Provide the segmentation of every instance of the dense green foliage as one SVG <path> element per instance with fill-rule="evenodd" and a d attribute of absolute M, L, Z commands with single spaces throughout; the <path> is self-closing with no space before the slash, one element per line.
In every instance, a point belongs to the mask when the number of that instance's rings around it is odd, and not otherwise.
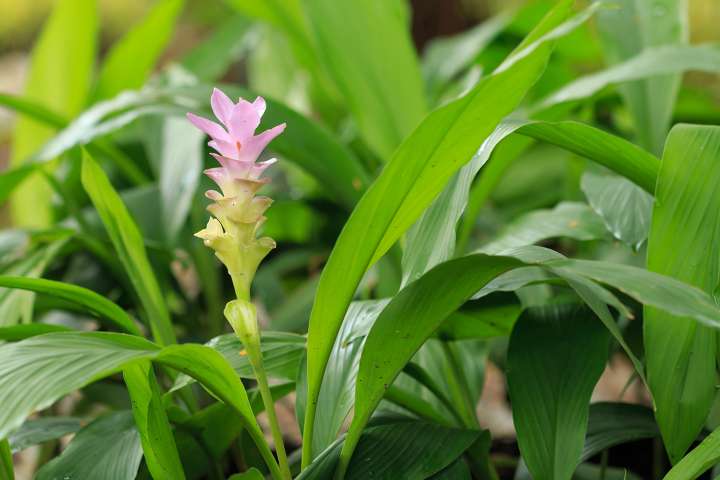
<path fill-rule="evenodd" d="M 465 479 L 698 478 L 720 464 L 717 378 L 720 353 L 720 110 L 709 83 L 720 75 L 720 44 L 691 44 L 687 2 L 680 0 L 533 0 L 499 13 L 471 29 L 415 48 L 410 29 L 413 8 L 406 0 L 226 0 L 223 19 L 202 41 L 160 69 L 158 64 L 186 7 L 184 0 L 160 0 L 97 62 L 98 9 L 95 0 L 59 0 L 36 42 L 23 96 L 0 93 L 0 105 L 16 112 L 10 168 L 0 174 L 0 201 L 8 205 L 12 224 L 0 232 L 0 479 L 15 479 L 13 457 L 41 444 L 35 476 L 40 479 Z M 278 243 L 256 271 L 250 298 L 207 247 L 191 235 L 207 224 L 204 169 L 211 165 L 206 137 L 185 119 L 186 112 L 211 117 L 209 98 L 216 85 L 234 99 L 264 97 L 259 132 L 284 123 L 264 156 L 281 160 L 268 174 L 273 183 L 243 177 L 249 218 L 231 219 L 264 236 L 251 245 Z M 512 447 L 478 420 L 487 364 L 499 367 L 512 411 Z M 628 365 L 619 401 L 593 402 L 593 392 L 608 365 Z M 631 385 L 648 395 L 644 407 L 620 401 Z M 609 455 L 641 444 L 640 462 Z M 215 192 L 212 215 L 228 199 Z M 255 185 L 276 203 L 253 197 Z M 217 238 L 232 234 L 223 222 Z"/>

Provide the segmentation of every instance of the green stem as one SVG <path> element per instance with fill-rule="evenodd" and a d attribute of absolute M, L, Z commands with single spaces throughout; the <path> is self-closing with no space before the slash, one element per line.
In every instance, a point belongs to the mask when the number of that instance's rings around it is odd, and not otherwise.
<path fill-rule="evenodd" d="M 451 346 L 448 342 L 442 342 L 442 348 L 449 365 L 449 382 L 455 386 L 459 393 L 462 408 L 465 419 L 465 426 L 472 428 L 480 428 L 475 410 L 475 406 L 471 396 L 469 390 L 462 368 Z"/>
<path fill-rule="evenodd" d="M 278 459 L 282 479 L 288 480 L 292 479 L 282 434 L 277 418 L 273 399 L 263 364 L 259 332 L 255 307 L 249 301 L 247 292 L 239 288 L 240 283 L 236 281 L 233 275 L 233 282 L 239 295 L 237 300 L 228 304 L 225 310 L 225 315 L 236 334 L 245 347 L 248 358 L 254 371 L 258 386 L 268 417 Z"/>
<path fill-rule="evenodd" d="M 305 414 L 303 432 L 303 439 L 301 463 L 301 470 L 303 470 L 308 466 L 309 466 L 313 459 L 312 450 L 312 442 L 314 430 L 314 420 L 316 413 L 316 408 L 317 402 L 308 395 L 308 401 Z"/>

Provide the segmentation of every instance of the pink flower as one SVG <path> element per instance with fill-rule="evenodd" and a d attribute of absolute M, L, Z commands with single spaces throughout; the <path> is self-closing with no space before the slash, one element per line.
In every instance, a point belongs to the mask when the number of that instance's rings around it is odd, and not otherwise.
<path fill-rule="evenodd" d="M 257 135 L 254 134 L 266 109 L 265 99 L 258 97 L 252 103 L 240 98 L 236 104 L 221 91 L 215 87 L 211 96 L 211 105 L 213 112 L 222 125 L 188 112 L 187 116 L 191 123 L 211 137 L 208 145 L 219 153 L 213 155 L 219 162 L 221 167 L 206 170 L 205 173 L 220 186 L 223 192 L 238 179 L 244 179 L 258 181 L 262 171 L 276 161 L 274 159 L 260 163 L 255 162 L 267 145 L 285 129 L 285 123 L 276 126 Z"/>

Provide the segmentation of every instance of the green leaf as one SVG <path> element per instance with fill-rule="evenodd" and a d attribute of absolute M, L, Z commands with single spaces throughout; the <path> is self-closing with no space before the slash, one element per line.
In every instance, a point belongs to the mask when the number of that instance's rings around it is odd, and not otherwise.
<path fill-rule="evenodd" d="M 250 22 L 245 18 L 239 15 L 235 15 L 223 21 L 220 25 L 214 26 L 210 36 L 194 47 L 182 57 L 179 63 L 201 81 L 214 81 L 223 75 L 227 70 L 230 64 L 237 60 L 248 46 L 251 35 Z"/>
<path fill-rule="evenodd" d="M 720 217 L 716 214 L 720 208 L 720 193 L 715 186 L 720 179 L 720 127 L 678 125 L 672 129 L 666 144 L 658 183 L 648 246 L 647 263 L 648 269 L 678 279 L 713 295 L 717 293 L 720 270 Z M 644 317 L 644 337 L 648 382 L 655 401 L 657 420 L 670 458 L 673 463 L 678 461 L 700 432 L 713 402 L 716 390 L 715 370 L 717 347 L 717 334 L 681 316 L 671 315 L 672 311 L 646 307 Z"/>
<path fill-rule="evenodd" d="M 0 441 L 0 480 L 14 480 L 14 466 L 12 453 L 9 446 L 8 440 L 4 439 Z"/>
<path fill-rule="evenodd" d="M 693 480 L 698 478 L 706 471 L 720 462 L 720 428 L 717 428 L 696 447 L 681 459 L 663 478 L 663 480 Z"/>
<path fill-rule="evenodd" d="M 264 480 L 264 477 L 260 471 L 255 468 L 251 468 L 244 473 L 235 474 L 228 478 L 228 480 Z"/>
<path fill-rule="evenodd" d="M 641 439 L 652 438 L 659 436 L 659 431 L 654 419 L 652 410 L 643 406 L 624 403 L 616 403 L 603 402 L 590 405 L 590 410 L 586 436 L 581 461 L 585 461 L 606 449 L 616 445 Z"/>
<path fill-rule="evenodd" d="M 649 48 L 664 45 L 673 45 L 686 44 L 688 40 L 688 20 L 687 3 L 683 0 L 666 0 L 652 1 L 620 0 L 616 6 L 601 11 L 598 15 L 598 26 L 605 54 L 610 64 L 616 64 L 631 58 Z M 675 101 L 682 77 L 680 73 L 658 77 L 653 77 L 623 85 L 619 89 L 625 100 L 633 117 L 640 144 L 657 155 L 661 153 L 673 112 Z"/>
<path fill-rule="evenodd" d="M 654 193 L 660 162 L 657 157 L 624 139 L 588 125 L 571 121 L 546 122 L 538 121 L 532 121 L 518 129 L 518 133 L 539 140 L 555 145 L 587 158 L 620 174 L 650 193 Z"/>
<path fill-rule="evenodd" d="M 641 53 L 621 63 L 602 71 L 579 78 L 552 93 L 538 103 L 536 109 L 543 109 L 564 102 L 583 99 L 592 95 L 609 85 L 644 79 L 650 77 L 694 70 L 715 73 L 720 72 L 720 46 L 713 44 L 691 46 L 665 46 L 646 49 Z"/>
<path fill-rule="evenodd" d="M 580 460 L 588 419 L 589 402 L 594 387 L 604 369 L 608 354 L 609 336 L 603 326 L 588 310 L 572 306 L 557 306 L 530 309 L 521 315 L 512 332 L 507 353 L 507 370 L 509 394 L 513 407 L 513 418 L 521 454 L 535 480 L 570 480 Z"/>
<path fill-rule="evenodd" d="M 142 21 L 136 25 L 121 39 L 114 44 L 108 53 L 100 71 L 94 95 L 96 101 L 113 97 L 122 91 L 136 89 L 142 86 L 148 78 L 165 47 L 171 39 L 177 18 L 181 11 L 185 0 L 158 0 Z"/>
<path fill-rule="evenodd" d="M 0 402 L 4 407 L 0 412 L 0 437 L 4 437 L 21 425 L 31 412 L 46 408 L 62 396 L 101 378 L 120 371 L 136 360 L 151 360 L 189 375 L 198 380 L 206 389 L 233 409 L 239 416 L 246 430 L 255 443 L 275 478 L 280 478 L 279 469 L 256 421 L 245 388 L 225 359 L 217 352 L 205 346 L 192 344 L 172 345 L 161 349 L 155 344 L 140 337 L 122 334 L 90 332 L 66 332 L 41 335 L 18 342 L 0 345 Z"/>
<path fill-rule="evenodd" d="M 581 187 L 591 206 L 602 218 L 608 230 L 615 237 L 636 250 L 640 248 L 647 238 L 649 231 L 653 200 L 652 196 L 625 178 L 614 176 L 585 172 L 581 179 Z"/>
<path fill-rule="evenodd" d="M 489 135 L 501 119 L 516 107 L 526 92 L 540 75 L 551 52 L 551 46 L 544 35 L 568 28 L 568 25 L 557 27 L 569 13 L 570 2 L 561 2 L 520 47 L 520 51 L 504 64 L 499 71 L 484 79 L 467 95 L 431 113 L 398 149 L 379 177 L 366 192 L 343 229 L 323 271 L 311 315 L 308 338 L 308 411 L 306 415 L 305 435 L 311 439 L 317 399 L 324 370 L 345 313 L 360 280 L 371 263 L 387 251 L 441 191 L 449 178 L 471 157 L 479 142 Z M 310 459 L 306 450 L 303 464 L 308 465 Z"/>
<path fill-rule="evenodd" d="M 133 415 L 139 432 L 146 463 L 153 478 L 163 478 L 183 480 L 185 477 L 183 467 L 180 461 L 172 430 L 166 415 L 161 392 L 154 373 L 151 363 L 146 360 L 131 363 L 123 369 L 123 377 L 131 398 Z"/>
<path fill-rule="evenodd" d="M 234 409 L 241 419 L 245 430 L 254 442 L 275 480 L 282 478 L 278 465 L 272 453 L 256 420 L 245 389 L 242 383 L 224 357 L 214 350 L 205 346 L 189 344 L 167 346 L 155 356 L 156 361 L 191 376 L 200 382 L 209 392 Z"/>
<path fill-rule="evenodd" d="M 140 335 L 139 330 L 125 311 L 109 300 L 91 290 L 71 284 L 50 280 L 24 277 L 8 276 L 0 276 L 0 287 L 19 289 L 42 293 L 75 303 L 101 318 L 109 320 L 114 324 L 129 333 Z"/>
<path fill-rule="evenodd" d="M 559 204 L 551 210 L 539 210 L 523 215 L 503 229 L 496 239 L 478 250 L 483 253 L 494 254 L 518 247 L 534 244 L 547 239 L 558 237 L 567 237 L 579 240 L 593 240 L 605 238 L 606 234 L 602 219 L 583 203 L 565 202 Z"/>
<path fill-rule="evenodd" d="M 347 0 L 340 9 L 333 0 L 314 0 L 301 2 L 316 45 L 316 51 L 320 61 L 336 84 L 356 122 L 360 133 L 370 147 L 384 159 L 389 159 L 395 149 L 427 113 L 420 69 L 406 24 L 393 10 L 397 7 L 391 2 L 376 0 Z"/>
<path fill-rule="evenodd" d="M 387 303 L 387 299 L 374 301 L 353 302 L 348 311 L 331 353 L 329 367 L 325 373 L 318 400 L 319 411 L 324 413 L 315 419 L 315 434 L 313 438 L 313 453 L 318 454 L 334 442 L 354 404 L 356 378 L 361 354 L 367 334 L 375 320 Z"/>
<path fill-rule="evenodd" d="M 33 292 L 0 287 L 0 325 L 13 325 L 20 322 L 25 323 L 31 322 L 35 297 Z M 8 267 L 3 273 L 14 276 L 21 276 L 27 278 L 35 278 L 41 276 L 67 241 L 67 237 L 60 239 L 38 249 L 29 255 Z"/>
<path fill-rule="evenodd" d="M 407 232 L 406 241 L 406 246 L 403 252 L 402 265 L 403 276 L 402 286 L 416 279 L 434 266 L 452 257 L 455 250 L 457 223 L 465 208 L 473 179 L 487 158 L 476 154 L 470 162 L 458 171 L 451 179 L 440 194 Z"/>
<path fill-rule="evenodd" d="M 23 450 L 31 446 L 40 444 L 48 441 L 57 439 L 66 435 L 77 432 L 83 425 L 83 420 L 79 418 L 69 417 L 41 417 L 41 418 L 26 421 L 20 428 L 8 437 L 11 449 L 13 453 Z"/>
<path fill-rule="evenodd" d="M 90 87 L 96 53 L 97 19 L 96 0 L 60 0 L 55 6 L 33 49 L 24 93 L 27 99 L 38 103 L 47 109 L 65 117 L 72 117 L 84 107 Z M 51 189 L 40 176 L 36 175 L 27 180 L 13 195 L 12 210 L 13 224 L 24 226 L 48 226 L 51 221 Z M 18 118 L 12 138 L 13 147 L 10 163 L 11 167 L 18 167 L 53 135 L 54 129 L 27 117 Z"/>
<path fill-rule="evenodd" d="M 139 436 L 134 424 L 130 411 L 121 411 L 108 414 L 97 419 L 79 431 L 62 454 L 46 464 L 37 472 L 36 479 L 41 480 L 96 478 L 106 480 L 135 480 L 142 458 L 142 450 Z"/>
<path fill-rule="evenodd" d="M 82 184 L 98 212 L 116 251 L 127 273 L 144 309 L 154 337 L 159 343 L 167 345 L 176 342 L 166 303 L 148 259 L 142 236 L 126 207 L 111 184 L 101 167 L 84 151 L 82 167 Z"/>
<path fill-rule="evenodd" d="M 459 459 L 452 464 L 436 474 L 428 478 L 428 480 L 473 480 L 469 469 L 466 463 L 463 460 Z"/>
<path fill-rule="evenodd" d="M 146 358 L 158 350 L 157 346 L 141 337 L 109 333 L 87 333 L 63 332 L 37 336 L 15 343 L 0 345 L 0 402 L 4 407 L 0 411 L 0 437 L 4 437 L 19 426 L 31 412 L 46 408 L 63 395 L 80 388 L 95 380 L 118 370 L 120 365 L 134 359 Z"/>
<path fill-rule="evenodd" d="M 17 341 L 43 334 L 57 332 L 70 331 L 72 330 L 65 326 L 40 323 L 32 323 L 0 328 L 0 340 L 10 342 Z"/>
<path fill-rule="evenodd" d="M 342 461 L 347 462 L 352 455 L 354 447 L 370 417 L 387 389 L 406 364 L 449 314 L 455 311 L 481 287 L 500 274 L 523 264 L 517 260 L 505 257 L 494 257 L 482 255 L 472 255 L 440 264 L 397 294 L 377 318 L 367 337 L 360 362 L 358 373 L 354 416 L 343 448 Z M 413 322 L 407 322 L 407 318 L 412 318 Z"/>
<path fill-rule="evenodd" d="M 371 478 L 401 479 L 423 479 L 431 476 L 447 467 L 472 445 L 482 432 L 452 428 L 411 420 L 405 420 L 370 427 L 365 430 L 358 446 L 357 453 L 350 465 L 345 476 L 345 480 L 359 480 Z M 331 478 L 343 442 L 338 441 L 326 450 L 307 468 L 302 473 L 297 480 L 320 480 Z"/>
<path fill-rule="evenodd" d="M 494 16 L 474 27 L 453 36 L 434 39 L 428 44 L 423 53 L 422 66 L 422 71 L 428 96 L 432 100 L 437 100 L 445 88 L 462 72 L 471 67 L 476 58 L 488 45 L 495 37 L 503 31 L 513 17 L 507 11 Z"/>
<path fill-rule="evenodd" d="M 184 225 L 190 211 L 191 204 L 196 194 L 198 184 L 200 180 L 203 163 L 203 144 L 204 134 L 183 118 L 170 117 L 162 120 L 162 134 L 159 173 L 159 184 L 163 229 L 166 240 L 173 246 L 176 242 L 178 234 Z"/>
<path fill-rule="evenodd" d="M 294 380 L 301 360 L 305 353 L 305 337 L 291 333 L 264 331 L 261 335 L 261 350 L 263 358 L 263 366 L 270 378 L 289 380 Z M 240 378 L 255 379 L 255 374 L 242 343 L 235 334 L 224 334 L 209 341 L 206 345 L 222 354 Z M 176 390 L 192 383 L 193 379 L 182 374 L 176 380 L 172 390 Z"/>

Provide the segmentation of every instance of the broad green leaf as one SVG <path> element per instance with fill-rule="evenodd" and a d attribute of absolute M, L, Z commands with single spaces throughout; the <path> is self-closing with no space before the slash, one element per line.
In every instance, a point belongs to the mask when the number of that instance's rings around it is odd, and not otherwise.
<path fill-rule="evenodd" d="M 474 255 L 440 264 L 398 293 L 377 318 L 367 337 L 361 358 L 358 373 L 354 416 L 343 448 L 341 469 L 350 460 L 355 446 L 372 413 L 382 398 L 386 390 L 406 364 L 449 314 L 455 311 L 480 288 L 502 273 L 523 264 L 519 261 L 511 258 Z M 407 322 L 407 318 L 412 318 L 413 322 Z"/>
<path fill-rule="evenodd" d="M 175 337 L 165 299 L 149 262 L 141 234 L 125 206 L 102 169 L 85 151 L 82 166 L 82 180 L 83 186 L 98 212 L 120 260 L 124 267 L 146 314 L 146 318 L 151 328 L 154 338 L 160 343 L 165 345 L 175 343 Z"/>
<path fill-rule="evenodd" d="M 659 436 L 659 431 L 651 409 L 643 406 L 623 403 L 616 403 L 602 402 L 590 404 L 590 410 L 586 436 L 581 461 L 585 461 L 606 449 L 616 445 L 641 439 L 652 438 Z"/>
<path fill-rule="evenodd" d="M 191 376 L 200 382 L 206 389 L 233 409 L 239 416 L 246 430 L 258 448 L 274 477 L 280 478 L 278 466 L 255 419 L 245 388 L 228 363 L 218 352 L 205 346 L 192 344 L 174 345 L 162 348 L 140 337 L 113 333 L 83 332 L 65 332 L 40 335 L 15 343 L 0 345 L 0 402 L 4 407 L 0 412 L 0 437 L 5 437 L 20 426 L 31 412 L 46 408 L 62 396 L 85 386 L 94 381 L 120 371 L 137 360 L 151 360 Z"/>
<path fill-rule="evenodd" d="M 362 480 L 370 478 L 396 479 L 400 478 L 415 479 L 425 479 L 442 470 L 453 462 L 467 449 L 471 446 L 482 432 L 478 431 L 450 428 L 409 419 L 370 427 L 363 432 L 357 452 L 345 475 L 345 480 Z M 297 480 L 322 480 L 331 478 L 342 443 L 341 439 L 326 450 L 299 476 Z"/>
<path fill-rule="evenodd" d="M 433 39 L 424 50 L 422 61 L 422 71 L 425 82 L 425 88 L 431 100 L 437 100 L 450 81 L 454 79 L 463 71 L 470 68 L 478 55 L 507 25 L 513 16 L 506 12 L 494 16 L 474 27 L 458 34 L 448 37 Z"/>
<path fill-rule="evenodd" d="M 672 129 L 665 147 L 658 183 L 648 246 L 647 263 L 648 269 L 683 281 L 712 295 L 716 295 L 720 276 L 720 217 L 716 214 L 720 208 L 720 191 L 715 187 L 720 178 L 720 127 L 678 125 Z M 715 370 L 717 347 L 717 336 L 715 332 L 682 318 L 654 308 L 646 307 L 644 317 L 644 341 L 649 385 L 655 401 L 657 419 L 671 462 L 677 463 L 701 430 L 713 402 L 716 390 Z"/>
<path fill-rule="evenodd" d="M 609 232 L 615 237 L 636 250 L 640 248 L 647 238 L 650 227 L 650 223 L 653 201 L 653 196 L 625 178 L 614 176 L 585 172 L 581 180 L 581 187 L 591 206 L 602 218 Z"/>
<path fill-rule="evenodd" d="M 182 57 L 179 63 L 201 81 L 213 81 L 222 76 L 233 62 L 239 59 L 242 53 L 249 45 L 250 22 L 245 18 L 239 15 L 235 15 L 223 21 L 220 25 L 215 26 L 209 37 L 205 39 Z"/>
<path fill-rule="evenodd" d="M 605 54 L 610 64 L 616 64 L 633 57 L 649 48 L 665 45 L 679 45 L 688 43 L 688 21 L 687 2 L 683 0 L 620 0 L 614 8 L 605 9 L 598 14 L 598 26 Z M 633 117 L 640 144 L 656 154 L 660 154 L 670 123 L 677 94 L 682 77 L 680 73 L 650 78 L 622 85 L 619 89 L 627 104 Z"/>
<path fill-rule="evenodd" d="M 18 289 L 42 293 L 75 303 L 101 318 L 109 320 L 114 324 L 129 333 L 140 335 L 139 330 L 125 311 L 106 298 L 88 289 L 71 284 L 43 279 L 25 277 L 0 275 L 0 287 Z"/>
<path fill-rule="evenodd" d="M 375 320 L 387 303 L 387 299 L 374 301 L 355 302 L 351 304 L 332 350 L 329 366 L 325 373 L 318 400 L 319 411 L 324 412 L 315 419 L 315 434 L 313 438 L 313 453 L 318 454 L 334 442 L 352 408 L 355 396 L 355 386 L 360 358 L 366 336 Z"/>
<path fill-rule="evenodd" d="M 148 360 L 142 360 L 126 366 L 123 370 L 123 377 L 131 397 L 133 416 L 139 432 L 145 460 L 149 470 L 153 478 L 163 478 L 183 480 L 185 476 L 180 460 L 170 424 L 167 418 L 160 388 L 157 382 L 152 365 Z"/>
<path fill-rule="evenodd" d="M 696 447 L 681 459 L 663 478 L 663 480 L 693 480 L 698 478 L 705 472 L 720 462 L 720 428 L 715 430 L 709 435 Z"/>
<path fill-rule="evenodd" d="M 57 457 L 46 464 L 37 472 L 36 479 L 41 480 L 96 478 L 106 480 L 130 480 L 135 479 L 143 456 L 140 439 L 134 424 L 132 414 L 127 410 L 108 414 L 100 417 L 79 431 L 65 450 Z"/>
<path fill-rule="evenodd" d="M 221 354 L 212 349 L 205 346 L 189 344 L 173 345 L 166 347 L 155 356 L 155 361 L 191 376 L 200 382 L 209 392 L 234 409 L 241 419 L 246 432 L 254 442 L 274 479 L 282 478 L 279 467 L 272 453 L 256 420 L 245 389 L 242 383 L 235 374 L 232 368 Z"/>
<path fill-rule="evenodd" d="M 537 104 L 537 109 L 543 109 L 559 103 L 586 98 L 594 94 L 609 85 L 628 82 L 663 75 L 694 70 L 715 73 L 720 72 L 720 46 L 713 44 L 693 45 L 666 46 L 650 48 L 635 56 L 621 63 L 602 71 L 579 78 L 552 93 Z"/>
<path fill-rule="evenodd" d="M 498 153 L 502 153 L 501 158 L 495 158 L 484 170 L 482 175 L 471 192 L 468 203 L 466 216 L 459 235 L 459 249 L 464 252 L 476 217 L 495 186 L 518 152 L 527 147 L 528 142 L 515 137 L 508 141 L 512 143 L 503 142 L 506 138 L 514 133 L 554 145 L 589 159 L 619 173 L 649 192 L 653 194 L 660 162 L 655 156 L 623 139 L 591 126 L 572 121 L 551 121 L 525 120 L 506 118 L 495 130 L 483 144 L 477 154 L 487 160 L 498 148 Z"/>
<path fill-rule="evenodd" d="M 571 121 L 548 122 L 532 121 L 521 127 L 518 133 L 542 141 L 555 145 L 589 159 L 620 174 L 650 193 L 654 193 L 660 162 L 657 157 L 620 137 L 608 133 L 588 125 Z"/>
<path fill-rule="evenodd" d="M 166 239 L 171 245 L 175 244 L 177 236 L 185 223 L 200 180 L 203 163 L 203 147 L 202 142 L 204 135 L 184 118 L 170 117 L 162 120 L 161 149 L 159 171 L 159 184 L 163 230 Z"/>
<path fill-rule="evenodd" d="M 0 411 L 0 437 L 4 437 L 21 425 L 30 412 L 46 408 L 62 396 L 108 374 L 118 371 L 121 365 L 134 359 L 147 358 L 158 350 L 157 346 L 141 337 L 110 333 L 87 333 L 63 332 L 37 336 L 15 343 L 0 345 L 0 403 L 4 406 Z"/>
<path fill-rule="evenodd" d="M 62 0 L 57 2 L 33 49 L 24 94 L 27 98 L 62 116 L 72 117 L 84 107 L 90 87 L 96 53 L 97 17 L 96 0 Z M 48 226 L 51 221 L 51 189 L 39 175 L 30 178 L 13 194 L 12 209 L 13 224 L 27 226 Z M 53 135 L 54 129 L 23 115 L 17 120 L 12 140 L 12 153 L 10 163 L 11 167 L 18 167 Z"/>
<path fill-rule="evenodd" d="M 393 11 L 395 7 L 392 1 L 374 0 L 346 0 L 340 9 L 334 0 L 304 0 L 302 4 L 316 48 L 319 60 L 336 84 L 357 124 L 360 133 L 366 142 L 382 159 L 390 159 L 396 147 L 415 127 L 427 112 L 419 65 L 406 24 Z"/>
<path fill-rule="evenodd" d="M 538 210 L 524 215 L 510 224 L 490 243 L 480 248 L 479 252 L 490 254 L 495 254 L 505 250 L 537 243 L 543 240 L 558 237 L 567 237 L 579 240 L 594 240 L 606 237 L 606 232 L 601 218 L 583 203 L 563 202 L 551 210 Z"/>
<path fill-rule="evenodd" d="M 305 352 L 305 337 L 290 333 L 265 331 L 261 335 L 261 350 L 263 358 L 263 366 L 270 378 L 289 380 L 294 380 L 298 367 Z M 209 341 L 206 345 L 222 354 L 240 378 L 255 379 L 255 374 L 247 356 L 243 345 L 235 334 L 224 334 Z M 192 378 L 181 374 L 176 380 L 172 390 L 177 390 L 193 382 Z"/>
<path fill-rule="evenodd" d="M 115 43 L 108 53 L 100 71 L 94 94 L 95 100 L 102 100 L 113 97 L 124 90 L 132 90 L 141 87 L 147 80 L 165 47 L 171 39 L 176 20 L 184 4 L 184 0 L 158 0 L 142 21 L 136 25 L 122 38 Z"/>
<path fill-rule="evenodd" d="M 590 398 L 595 385 L 604 369 L 608 354 L 609 334 L 589 310 L 571 305 L 534 308 L 524 312 L 516 323 L 510 338 L 507 356 L 507 370 L 509 394 L 513 407 L 513 418 L 522 457 L 535 480 L 570 480 L 581 456 L 587 425 Z"/>
<path fill-rule="evenodd" d="M 371 263 L 385 253 L 422 213 L 444 186 L 448 179 L 470 159 L 480 141 L 490 134 L 500 120 L 514 109 L 544 69 L 552 47 L 545 40 L 555 32 L 568 26 L 559 25 L 569 14 L 570 2 L 563 1 L 554 9 L 520 47 L 520 51 L 505 63 L 498 72 L 485 78 L 467 95 L 431 113 L 398 149 L 379 177 L 366 192 L 343 229 L 322 274 L 310 319 L 308 339 L 308 408 L 304 430 L 307 438 L 312 439 L 312 424 L 321 382 L 331 350 L 348 306 L 363 275 Z M 306 466 L 311 459 L 306 449 L 303 462 Z"/>
<path fill-rule="evenodd" d="M 31 446 L 54 440 L 69 434 L 74 433 L 81 429 L 84 423 L 82 419 L 73 417 L 42 417 L 40 418 L 26 421 L 20 428 L 8 437 L 11 449 L 13 453 L 23 450 Z"/>

